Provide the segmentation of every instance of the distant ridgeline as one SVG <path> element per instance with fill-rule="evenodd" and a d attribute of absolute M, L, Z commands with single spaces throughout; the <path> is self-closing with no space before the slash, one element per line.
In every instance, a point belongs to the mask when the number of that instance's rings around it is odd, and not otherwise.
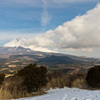
<path fill-rule="evenodd" d="M 98 61 L 100 60 L 97 59 L 84 57 L 80 57 L 72 55 L 63 54 L 59 53 L 50 53 L 37 51 L 33 51 L 28 48 L 18 47 L 0 47 L 0 72 L 6 73 L 6 76 L 8 76 L 12 74 L 12 75 L 16 73 L 19 69 L 21 69 L 27 65 L 31 63 L 38 63 L 40 65 L 44 65 L 48 66 L 48 70 L 51 71 L 57 70 L 61 71 L 60 70 L 65 73 L 71 70 L 76 70 L 77 68 L 82 70 L 84 71 L 91 67 L 92 66 Z"/>

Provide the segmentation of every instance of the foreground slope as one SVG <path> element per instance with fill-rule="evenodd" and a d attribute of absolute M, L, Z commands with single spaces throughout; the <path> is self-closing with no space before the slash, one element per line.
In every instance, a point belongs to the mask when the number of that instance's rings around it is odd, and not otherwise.
<path fill-rule="evenodd" d="M 26 98 L 16 99 L 19 100 L 100 100 L 100 90 L 96 90 L 92 91 L 93 90 L 89 91 L 91 90 L 84 90 L 73 88 L 66 88 L 62 89 L 53 89 L 49 90 L 47 94 L 40 96 L 38 96 Z"/>

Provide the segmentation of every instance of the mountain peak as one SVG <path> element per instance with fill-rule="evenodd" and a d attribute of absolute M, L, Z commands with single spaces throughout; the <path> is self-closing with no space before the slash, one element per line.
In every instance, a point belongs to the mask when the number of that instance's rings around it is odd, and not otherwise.
<path fill-rule="evenodd" d="M 23 38 L 18 37 L 14 39 L 4 45 L 4 47 L 19 47 L 28 48 L 34 51 L 38 51 L 47 52 L 53 52 L 58 53 L 55 51 L 49 50 L 48 48 L 40 47 L 36 45 L 34 45 L 33 41 L 31 44 L 30 41 L 27 40 Z"/>
<path fill-rule="evenodd" d="M 21 47 L 25 46 L 26 42 L 27 41 L 23 38 L 18 37 L 12 40 L 3 46 L 6 47 L 14 47 L 23 46 Z"/>
<path fill-rule="evenodd" d="M 19 41 L 24 40 L 26 39 L 19 37 L 18 37 L 13 40 Z"/>

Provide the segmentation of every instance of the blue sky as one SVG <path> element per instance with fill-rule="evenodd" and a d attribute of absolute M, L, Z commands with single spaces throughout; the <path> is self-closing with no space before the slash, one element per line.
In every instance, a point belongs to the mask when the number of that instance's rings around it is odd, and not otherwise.
<path fill-rule="evenodd" d="M 84 14 L 87 11 L 95 7 L 97 3 L 96 0 L 89 2 L 80 0 L 75 2 L 56 2 L 47 2 L 50 0 L 21 0 L 17 2 L 17 0 L 4 0 L 0 2 L 0 30 L 3 31 L 13 31 L 35 33 L 39 33 L 47 31 L 45 30 L 53 29 L 67 21 L 68 21 L 74 18 L 75 16 Z M 46 21 L 47 19 L 47 22 L 41 22 L 44 21 L 42 18 L 43 16 Z M 45 2 L 47 3 L 43 3 L 43 1 Z M 69 0 L 64 0 L 67 1 Z M 82 2 L 79 2 L 80 1 Z"/>
<path fill-rule="evenodd" d="M 97 4 L 99 4 L 100 3 L 99 0 L 2 0 L 0 2 L 0 44 L 1 46 L 5 44 L 7 42 L 17 37 L 30 38 L 40 34 L 44 34 L 49 30 L 55 30 L 58 26 L 63 25 L 63 24 L 76 18 L 76 16 L 84 16 L 87 12 L 88 11 L 95 8 Z M 57 49 L 60 52 L 68 53 L 73 54 L 80 55 L 95 56 L 93 52 L 88 53 L 88 52 L 84 50 L 89 48 L 90 52 L 91 51 L 91 47 L 71 47 L 66 47 L 67 49 L 64 50 L 65 47 L 54 46 L 52 47 L 46 46 L 49 48 Z M 95 48 L 95 46 L 91 46 L 94 48 Z M 78 48 L 78 49 L 76 52 L 75 50 Z M 79 51 L 82 49 L 84 51 Z M 96 51 L 98 50 L 96 47 Z M 74 50 L 71 49 L 75 48 L 74 49 Z M 66 45 L 68 45 L 67 43 Z"/>

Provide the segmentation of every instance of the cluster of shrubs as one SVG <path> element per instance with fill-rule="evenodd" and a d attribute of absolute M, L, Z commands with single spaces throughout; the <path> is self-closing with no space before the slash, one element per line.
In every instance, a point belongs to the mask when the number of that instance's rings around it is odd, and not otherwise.
<path fill-rule="evenodd" d="M 51 72 L 47 72 L 47 68 L 43 66 L 38 66 L 35 64 L 31 64 L 18 71 L 13 77 L 9 78 L 4 81 L 5 76 L 4 74 L 0 74 L 0 99 L 4 98 L 2 99 L 8 98 L 6 99 L 14 98 L 18 98 L 28 96 L 34 95 L 32 94 L 34 91 L 35 95 L 46 93 L 45 92 L 45 90 L 47 90 L 51 88 L 62 88 L 66 86 L 67 87 L 75 87 L 83 89 L 99 88 L 100 90 L 100 66 L 96 66 L 92 68 L 89 69 L 88 73 L 87 73 L 80 71 L 81 70 L 71 73 L 69 73 L 65 74 L 57 71 Z"/>
<path fill-rule="evenodd" d="M 47 89 L 52 88 L 50 87 L 54 88 L 59 87 L 57 88 L 62 88 L 66 86 L 67 87 L 74 87 L 82 89 L 100 89 L 100 66 L 95 66 L 91 68 L 90 68 L 88 72 L 87 73 L 85 72 L 80 71 L 80 70 L 76 72 L 72 73 L 66 74 L 59 72 L 48 73 L 48 79 L 49 81 L 47 85 Z"/>
<path fill-rule="evenodd" d="M 8 99 L 13 98 L 18 98 L 27 96 L 34 95 L 32 94 L 30 93 L 35 92 L 38 94 L 34 94 L 36 95 L 43 93 L 42 88 L 46 85 L 48 81 L 47 80 L 47 68 L 43 66 L 36 66 L 36 64 L 31 64 L 22 69 L 17 72 L 19 73 L 17 73 L 12 77 L 8 79 L 6 79 L 1 87 L 0 95 L 1 93 L 0 99 L 2 99 L 3 98 L 4 100 L 4 97 Z M 3 74 L 2 77 L 3 78 Z M 1 80 L 3 81 L 3 79 Z"/>

